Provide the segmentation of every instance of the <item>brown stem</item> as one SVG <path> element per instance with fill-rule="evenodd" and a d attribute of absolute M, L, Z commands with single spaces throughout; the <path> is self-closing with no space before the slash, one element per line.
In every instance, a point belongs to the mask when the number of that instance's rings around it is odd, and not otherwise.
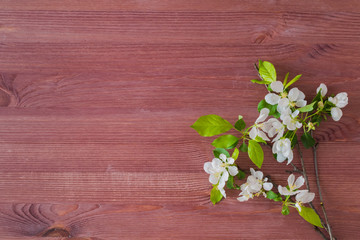
<path fill-rule="evenodd" d="M 329 232 L 330 240 L 336 239 L 332 236 L 332 234 L 331 227 L 328 220 L 324 204 L 323 200 L 322 195 L 320 184 L 318 169 L 317 154 L 317 145 L 319 144 L 315 144 L 312 148 L 313 152 L 314 163 L 316 180 L 318 191 L 319 193 L 320 203 L 324 216 L 326 223 L 328 234 Z M 311 130 L 311 135 L 313 138 L 313 133 Z"/>

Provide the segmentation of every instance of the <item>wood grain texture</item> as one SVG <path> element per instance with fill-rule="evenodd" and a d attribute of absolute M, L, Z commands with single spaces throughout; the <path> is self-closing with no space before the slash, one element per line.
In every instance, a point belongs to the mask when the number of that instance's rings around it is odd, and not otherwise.
<path fill-rule="evenodd" d="M 314 89 L 321 83 L 326 83 L 330 93 L 349 92 L 349 104 L 344 110 L 344 115 L 340 122 L 329 121 L 318 127 L 315 137 L 320 143 L 318 150 L 322 188 L 330 221 L 338 239 L 356 239 L 360 226 L 359 179 L 360 167 L 360 134 L 359 129 L 360 81 L 360 3 L 356 0 L 350 0 L 345 3 L 337 1 L 248 1 L 114 1 L 22 1 L 0 0 L 0 239 L 90 239 L 94 240 L 121 239 L 321 239 L 317 233 L 294 212 L 285 218 L 280 212 L 281 206 L 261 198 L 241 204 L 236 199 L 238 192 L 234 190 L 228 192 L 228 198 L 215 207 L 210 203 L 208 175 L 203 171 L 203 163 L 212 159 L 211 138 L 202 138 L 189 126 L 201 115 L 216 113 L 235 123 L 238 114 L 244 115 L 246 123 L 257 119 L 256 106 L 266 93 L 265 89 L 249 82 L 257 76 L 252 64 L 260 58 L 274 62 L 280 77 L 289 71 L 292 76 L 302 73 L 303 77 L 296 85 L 311 99 L 315 94 Z M 279 184 L 285 184 L 289 167 L 273 160 L 271 152 L 266 150 L 263 171 Z M 305 161 L 310 177 L 311 188 L 316 189 L 311 151 L 304 150 Z M 240 155 L 239 166 L 245 170 L 253 166 L 245 155 Z M 296 155 L 294 162 L 300 161 Z"/>

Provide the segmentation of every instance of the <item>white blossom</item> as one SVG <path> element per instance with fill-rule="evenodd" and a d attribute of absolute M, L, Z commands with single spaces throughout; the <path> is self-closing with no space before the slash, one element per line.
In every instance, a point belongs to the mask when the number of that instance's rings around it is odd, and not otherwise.
<path fill-rule="evenodd" d="M 308 192 L 308 190 L 302 190 L 296 195 L 295 200 L 296 198 L 296 203 L 295 205 L 298 209 L 300 213 L 301 211 L 301 207 L 303 203 L 307 203 L 312 202 L 315 196 L 315 193 Z"/>
<path fill-rule="evenodd" d="M 210 162 L 206 162 L 204 165 L 204 169 L 206 173 L 210 174 L 209 178 L 209 182 L 213 184 L 218 184 L 217 188 L 218 188 L 224 197 L 226 198 L 226 194 L 224 188 L 225 184 L 229 177 L 229 173 L 232 177 L 233 176 L 237 175 L 238 171 L 237 167 L 233 165 L 235 160 L 232 158 L 227 158 L 225 154 L 221 154 L 220 153 L 219 158 L 215 158 Z"/>
<path fill-rule="evenodd" d="M 275 118 L 271 118 L 266 122 L 264 124 L 263 130 L 267 133 L 270 138 L 273 138 L 272 142 L 274 142 L 278 140 L 282 137 L 284 133 L 285 127 L 280 121 Z M 274 138 L 272 137 L 277 136 Z"/>
<path fill-rule="evenodd" d="M 273 93 L 270 93 L 265 96 L 265 101 L 269 104 L 274 105 L 278 104 L 278 103 L 281 98 L 282 97 L 277 94 Z M 275 81 L 270 84 L 271 89 L 275 92 L 282 94 L 284 89 L 283 84 L 283 83 L 279 81 Z"/>
<path fill-rule="evenodd" d="M 268 108 L 265 108 L 261 109 L 259 117 L 256 119 L 254 127 L 250 130 L 249 135 L 251 139 L 254 139 L 258 136 L 262 138 L 262 139 L 266 141 L 270 141 L 270 140 L 262 130 L 262 129 L 264 126 L 264 124 L 260 123 L 266 120 L 265 119 L 267 118 L 270 111 Z"/>
<path fill-rule="evenodd" d="M 338 94 L 334 97 L 329 97 L 329 99 L 327 99 L 337 107 L 335 107 L 331 108 L 331 117 L 332 117 L 334 121 L 339 121 L 341 118 L 343 114 L 341 108 L 345 107 L 348 103 L 348 97 L 346 92 L 343 92 Z"/>
<path fill-rule="evenodd" d="M 305 181 L 304 177 L 301 176 L 296 179 L 296 182 L 295 180 L 295 176 L 296 175 L 292 174 L 288 177 L 288 185 L 289 189 L 285 188 L 287 187 L 283 187 L 280 185 L 278 186 L 278 190 L 281 195 L 294 195 L 300 192 L 302 190 L 296 190 L 299 188 L 303 186 L 305 182 Z"/>
<path fill-rule="evenodd" d="M 334 97 L 329 97 L 329 99 L 328 100 L 336 106 L 336 107 L 341 108 L 345 107 L 348 103 L 348 97 L 346 92 L 341 92 L 343 93 L 339 93 Z"/>
<path fill-rule="evenodd" d="M 297 110 L 290 115 L 288 115 L 283 118 L 283 122 L 287 127 L 288 129 L 292 131 L 298 128 L 300 128 L 302 127 L 302 123 L 297 120 L 297 115 L 298 117 L 299 111 Z"/>
<path fill-rule="evenodd" d="M 319 87 L 316 89 L 316 93 L 319 93 L 317 92 L 321 91 L 321 96 L 324 97 L 327 93 L 328 90 L 326 85 L 323 83 L 321 83 Z"/>
<path fill-rule="evenodd" d="M 263 173 L 260 171 L 256 171 L 252 168 L 250 169 L 251 175 L 248 176 L 247 181 L 247 182 L 241 185 L 241 191 L 242 191 L 237 199 L 241 202 L 246 201 L 251 198 L 253 198 L 254 195 L 258 196 L 262 193 L 266 195 L 263 190 L 268 191 L 272 190 L 273 184 L 266 181 L 268 181 L 267 177 L 263 179 Z"/>
<path fill-rule="evenodd" d="M 272 151 L 275 154 L 277 154 L 277 161 L 281 163 L 287 159 L 288 159 L 288 165 L 293 159 L 293 153 L 291 147 L 291 143 L 290 139 L 286 138 L 284 138 L 279 140 L 278 140 L 273 144 Z"/>

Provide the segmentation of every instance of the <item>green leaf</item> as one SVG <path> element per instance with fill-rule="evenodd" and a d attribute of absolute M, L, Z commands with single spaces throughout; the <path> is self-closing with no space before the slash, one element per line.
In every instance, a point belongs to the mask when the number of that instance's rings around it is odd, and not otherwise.
<path fill-rule="evenodd" d="M 266 141 L 260 137 L 258 136 L 256 136 L 255 141 L 258 142 L 265 143 L 266 145 Z"/>
<path fill-rule="evenodd" d="M 237 160 L 239 153 L 239 151 L 236 147 L 233 152 L 231 157 L 235 160 Z"/>
<path fill-rule="evenodd" d="M 299 79 L 302 75 L 301 74 L 296 76 L 288 83 L 286 84 L 288 85 L 285 85 L 284 89 L 288 88 L 290 86 L 294 83 L 299 80 Z"/>
<path fill-rule="evenodd" d="M 243 130 L 246 126 L 246 125 L 241 115 L 239 115 L 239 119 L 235 124 L 234 126 L 236 130 L 237 129 L 239 131 Z"/>
<path fill-rule="evenodd" d="M 220 134 L 226 132 L 232 128 L 233 128 L 232 124 L 228 122 L 228 121 L 217 115 L 212 114 L 210 115 L 201 116 L 191 127 L 195 129 L 201 136 L 208 137 Z"/>
<path fill-rule="evenodd" d="M 301 112 L 309 112 L 313 110 L 314 108 L 314 104 L 317 102 L 314 102 L 310 104 L 303 107 L 296 109 L 299 110 Z"/>
<path fill-rule="evenodd" d="M 298 210 L 300 216 L 304 218 L 304 220 L 305 220 L 313 225 L 318 227 L 323 228 L 320 218 L 316 212 L 311 208 L 306 207 L 302 206 L 301 207 L 301 211 Z"/>
<path fill-rule="evenodd" d="M 291 140 L 291 148 L 293 149 L 297 143 L 298 142 L 297 135 L 295 135 Z"/>
<path fill-rule="evenodd" d="M 224 154 L 227 156 L 225 157 L 230 157 L 230 155 L 228 151 L 222 148 L 217 148 L 213 150 L 213 153 L 216 158 L 219 158 L 220 154 Z"/>
<path fill-rule="evenodd" d="M 234 187 L 234 177 L 230 175 L 229 176 L 228 181 L 226 183 L 227 188 L 230 189 L 236 189 L 236 187 Z"/>
<path fill-rule="evenodd" d="M 312 101 L 312 102 L 316 102 L 320 101 L 322 97 L 321 92 L 322 91 L 319 91 Z"/>
<path fill-rule="evenodd" d="M 266 196 L 267 198 L 272 200 L 278 197 L 278 193 L 277 195 L 276 193 L 272 191 L 268 191 L 266 194 Z"/>
<path fill-rule="evenodd" d="M 281 213 L 284 215 L 289 215 L 289 209 L 287 205 L 283 205 Z"/>
<path fill-rule="evenodd" d="M 301 137 L 301 140 L 303 144 L 306 147 L 304 148 L 309 148 L 314 146 L 315 145 L 315 141 L 311 135 L 309 133 L 305 132 Z"/>
<path fill-rule="evenodd" d="M 272 82 L 270 82 L 259 80 L 254 79 L 252 80 L 251 81 L 251 82 L 259 84 L 268 84 Z"/>
<path fill-rule="evenodd" d="M 239 146 L 240 151 L 244 152 L 248 152 L 248 147 L 246 143 L 244 141 L 240 147 Z"/>
<path fill-rule="evenodd" d="M 280 116 L 280 113 L 277 112 L 277 104 L 275 105 L 268 104 L 265 100 L 263 100 L 259 102 L 258 106 L 258 110 L 259 112 L 264 108 L 268 108 L 269 110 L 269 115 L 273 116 L 277 118 L 281 117 Z"/>
<path fill-rule="evenodd" d="M 220 191 L 218 190 L 217 185 L 214 185 L 212 191 L 211 189 L 210 198 L 211 202 L 215 205 L 216 203 L 220 201 L 223 197 Z"/>
<path fill-rule="evenodd" d="M 270 83 L 276 81 L 276 71 L 274 66 L 270 62 L 264 61 L 261 65 L 259 62 L 259 72 L 260 76 L 265 80 L 263 81 L 270 82 Z"/>
<path fill-rule="evenodd" d="M 240 139 L 232 135 L 224 135 L 215 139 L 212 143 L 213 146 L 219 148 L 224 148 L 229 149 L 234 148 L 237 144 L 239 140 Z"/>
<path fill-rule="evenodd" d="M 248 149 L 248 153 L 249 157 L 255 165 L 259 168 L 261 168 L 263 162 L 264 156 L 263 150 L 262 149 L 259 143 L 258 143 L 254 140 L 250 140 L 249 143 Z"/>
<path fill-rule="evenodd" d="M 283 83 L 284 87 L 287 83 L 288 78 L 289 74 L 289 71 L 285 76 Z"/>
<path fill-rule="evenodd" d="M 240 180 L 245 178 L 246 176 L 246 175 L 243 171 L 239 169 L 238 171 L 239 171 L 237 175 L 238 179 L 240 179 Z"/>

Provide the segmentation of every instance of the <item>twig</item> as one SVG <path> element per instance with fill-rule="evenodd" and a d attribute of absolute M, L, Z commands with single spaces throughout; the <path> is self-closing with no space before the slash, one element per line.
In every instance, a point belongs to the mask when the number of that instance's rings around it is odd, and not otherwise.
<path fill-rule="evenodd" d="M 332 235 L 331 229 L 327 216 L 323 200 L 322 195 L 320 184 L 319 176 L 318 171 L 317 154 L 316 149 L 317 151 L 317 145 L 319 144 L 315 144 L 312 148 L 313 150 L 313 154 L 315 171 L 316 181 L 319 194 L 320 202 L 321 207 L 323 212 L 327 227 L 327 230 L 329 234 L 331 240 L 335 239 Z M 311 130 L 311 135 L 313 138 L 313 133 Z"/>
<path fill-rule="evenodd" d="M 328 239 L 324 234 L 318 227 L 314 227 L 315 231 L 319 233 L 321 235 L 324 240 L 328 240 Z"/>
<path fill-rule="evenodd" d="M 305 166 L 302 152 L 300 146 L 300 145 L 297 141 L 297 144 L 296 144 L 300 158 L 301 165 L 303 170 L 302 169 L 302 174 L 304 177 L 307 190 L 310 191 L 310 187 L 307 175 Z M 316 209 L 315 208 L 311 201 L 309 204 L 310 206 L 316 213 L 319 217 L 322 225 L 323 225 L 326 231 L 328 231 L 327 227 L 324 222 L 323 220 Z"/>

